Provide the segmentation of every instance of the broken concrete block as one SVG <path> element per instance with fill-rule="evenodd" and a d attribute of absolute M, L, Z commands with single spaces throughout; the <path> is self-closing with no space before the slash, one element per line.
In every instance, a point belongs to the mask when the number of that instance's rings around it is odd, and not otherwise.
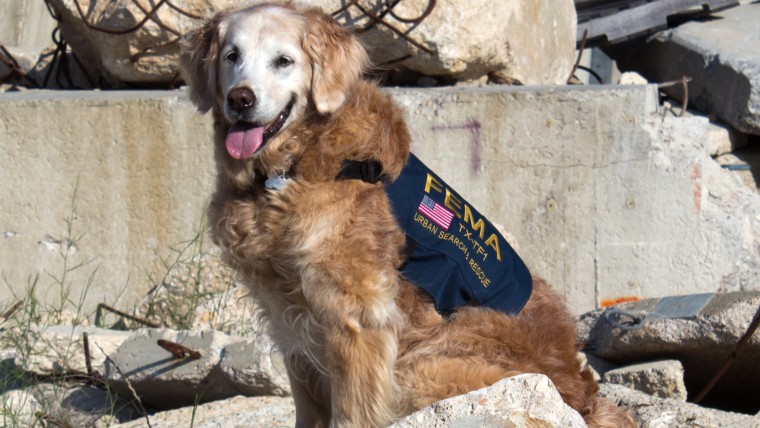
<path fill-rule="evenodd" d="M 436 2 L 401 2 L 393 8 L 393 13 L 403 17 L 422 17 L 426 8 L 433 4 L 430 14 L 418 23 L 404 22 L 388 17 L 385 21 L 407 35 L 414 43 L 407 41 L 385 25 L 377 25 L 362 35 L 373 61 L 379 64 L 395 60 L 408 54 L 412 56 L 399 64 L 412 70 L 431 76 L 446 76 L 460 80 L 474 80 L 493 72 L 526 85 L 549 84 L 565 84 L 573 67 L 575 56 L 575 35 L 577 19 L 573 2 L 566 0 L 502 0 L 497 8 L 490 0 L 463 1 L 459 0 L 440 0 Z M 343 23 L 347 16 L 351 17 L 346 24 L 365 26 L 369 23 L 365 15 L 356 8 L 349 7 L 337 18 Z M 428 49 L 430 53 L 426 53 L 421 47 Z"/>
<path fill-rule="evenodd" d="M 86 359 L 84 349 L 83 336 L 85 332 L 88 337 L 91 366 L 94 371 L 102 371 L 107 355 L 111 354 L 132 334 L 129 332 L 117 331 L 91 327 L 59 325 L 37 327 L 30 330 L 23 339 L 32 346 L 28 349 L 22 347 L 14 356 L 15 364 L 27 371 L 41 376 L 73 372 L 78 373 L 87 373 Z"/>
<path fill-rule="evenodd" d="M 610 52 L 621 69 L 637 71 L 653 82 L 664 82 L 678 80 L 685 76 L 693 77 L 688 89 L 689 104 L 703 113 L 714 114 L 737 129 L 743 132 L 760 135 L 760 5 L 756 2 L 714 14 L 714 19 L 687 23 L 673 29 L 659 33 L 645 44 L 635 47 L 621 47 Z M 661 88 L 676 99 L 682 100 L 685 96 L 681 85 Z"/>
<path fill-rule="evenodd" d="M 119 393 L 131 395 L 127 382 L 136 390 L 145 405 L 161 409 L 173 408 L 232 397 L 239 394 L 288 395 L 290 390 L 282 363 L 276 356 L 272 363 L 273 345 L 266 335 L 245 339 L 226 335 L 213 330 L 195 331 L 177 331 L 165 329 L 143 329 L 134 334 L 115 351 L 105 366 L 104 377 L 111 387 Z M 187 354 L 180 359 L 158 344 L 160 340 L 176 344 L 198 353 L 200 358 Z M 247 355 L 236 355 L 244 351 Z"/>
<path fill-rule="evenodd" d="M 104 378 L 114 390 L 126 396 L 131 396 L 127 383 L 130 383 L 140 397 L 144 405 L 159 408 L 171 408 L 196 403 L 203 394 L 203 401 L 229 397 L 209 375 L 220 362 L 222 349 L 231 342 L 229 337 L 213 330 L 196 332 L 150 329 L 142 329 L 135 334 L 114 352 L 105 367 Z M 167 350 L 158 345 L 158 340 L 164 340 L 181 345 L 200 354 L 200 358 L 189 357 L 177 358 Z"/>
<path fill-rule="evenodd" d="M 664 360 L 659 361 L 630 365 L 607 371 L 603 376 L 603 381 L 607 383 L 619 384 L 656 397 L 674 399 L 684 402 L 688 396 L 684 382 L 684 369 L 679 360 Z"/>
<path fill-rule="evenodd" d="M 272 395 L 281 396 L 290 395 L 289 381 L 282 354 L 274 350 L 272 341 L 267 335 L 260 334 L 242 341 L 230 344 L 224 348 L 219 368 L 226 376 L 222 381 L 228 383 L 237 393 L 248 396 Z"/>
<path fill-rule="evenodd" d="M 619 407 L 630 408 L 641 427 L 648 428 L 692 427 L 729 428 L 739 427 L 746 428 L 760 428 L 760 420 L 749 415 L 718 410 L 676 400 L 659 398 L 620 385 L 610 384 L 601 384 L 599 395 L 615 402 Z"/>
<path fill-rule="evenodd" d="M 708 151 L 711 156 L 715 157 L 730 153 L 747 145 L 748 139 L 747 134 L 741 133 L 730 127 L 720 124 L 712 123 L 706 135 L 706 142 Z"/>
<path fill-rule="evenodd" d="M 153 428 L 170 428 L 194 426 L 201 427 L 295 427 L 295 408 L 292 397 L 247 397 L 237 396 L 228 399 L 156 413 L 149 416 L 150 424 Z M 140 418 L 129 422 L 113 426 L 113 428 L 142 428 L 146 426 L 146 418 Z"/>
<path fill-rule="evenodd" d="M 113 85 L 121 82 L 168 83 L 176 76 L 179 51 L 177 36 L 183 34 L 198 25 L 198 21 L 191 16 L 207 17 L 210 10 L 215 10 L 206 2 L 189 0 L 177 3 L 186 14 L 169 7 L 156 7 L 156 13 L 141 26 L 136 25 L 146 17 L 143 6 L 127 1 L 112 2 L 60 0 L 54 0 L 49 3 L 59 17 L 62 36 L 73 49 L 91 75 L 104 75 Z M 221 1 L 214 4 L 220 9 L 231 6 L 231 1 Z M 121 34 L 111 34 L 108 30 L 117 31 L 131 28 L 136 30 Z M 94 27 L 107 30 L 102 32 L 87 25 Z"/>
<path fill-rule="evenodd" d="M 585 422 L 579 414 L 565 403 L 548 377 L 538 374 L 524 374 L 501 380 L 492 386 L 437 402 L 406 417 L 394 424 L 389 428 L 443 427 L 470 427 L 499 428 L 507 426 L 578 427 L 586 427 Z"/>
<path fill-rule="evenodd" d="M 587 351 L 618 364 L 659 359 L 676 359 L 682 362 L 685 372 L 685 383 L 690 394 L 698 394 L 724 363 L 748 328 L 760 305 L 760 291 L 666 297 L 661 299 L 649 299 L 638 302 L 621 304 L 605 310 L 597 310 L 581 316 L 579 323 L 579 340 L 585 342 Z M 757 369 L 757 363 L 760 359 L 760 335 L 754 334 L 744 349 L 704 401 L 705 405 L 748 412 L 757 411 L 760 405 L 755 398 L 760 396 L 760 373 Z"/>

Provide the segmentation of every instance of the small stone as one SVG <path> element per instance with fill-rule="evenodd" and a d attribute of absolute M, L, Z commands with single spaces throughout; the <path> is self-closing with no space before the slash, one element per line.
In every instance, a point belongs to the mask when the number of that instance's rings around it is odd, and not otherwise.
<path fill-rule="evenodd" d="M 750 415 L 729 412 L 708 408 L 678 400 L 658 398 L 620 385 L 612 384 L 601 384 L 599 395 L 614 402 L 619 406 L 631 409 L 635 418 L 642 427 L 651 428 L 692 427 L 725 427 L 760 428 L 760 420 Z"/>
<path fill-rule="evenodd" d="M 684 382 L 684 369 L 679 360 L 664 360 L 659 361 L 626 366 L 608 371 L 603 375 L 604 382 L 622 385 L 657 397 L 674 399 L 686 402 L 687 392 Z"/>

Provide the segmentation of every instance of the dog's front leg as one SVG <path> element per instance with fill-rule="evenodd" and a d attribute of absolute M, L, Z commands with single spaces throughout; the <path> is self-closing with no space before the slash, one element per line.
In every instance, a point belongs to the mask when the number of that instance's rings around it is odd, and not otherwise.
<path fill-rule="evenodd" d="M 396 331 L 402 319 L 394 300 L 398 288 L 396 272 L 380 273 L 367 273 L 367 266 L 335 266 L 320 272 L 313 268 L 308 275 L 312 280 L 305 293 L 315 317 L 324 329 L 326 348 L 326 364 L 329 370 L 331 395 L 331 427 L 361 427 L 386 426 L 396 418 L 397 385 L 394 378 L 394 367 L 398 346 Z"/>
<path fill-rule="evenodd" d="M 395 417 L 393 402 L 396 386 L 394 379 L 393 368 L 396 357 L 397 345 L 395 334 L 391 328 L 362 326 L 354 320 L 345 320 L 342 324 L 328 331 L 328 356 L 331 368 L 332 427 L 354 427 L 387 426 Z"/>
<path fill-rule="evenodd" d="M 307 357 L 295 354 L 286 359 L 286 365 L 296 409 L 296 428 L 328 428 L 330 421 L 330 409 L 326 400 L 319 400 L 315 397 L 323 396 L 321 383 L 323 378 L 317 369 Z"/>

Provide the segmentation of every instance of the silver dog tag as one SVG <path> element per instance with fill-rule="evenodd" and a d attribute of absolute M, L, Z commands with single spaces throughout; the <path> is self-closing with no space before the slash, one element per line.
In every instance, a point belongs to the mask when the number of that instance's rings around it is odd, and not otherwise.
<path fill-rule="evenodd" d="M 270 178 L 265 181 L 265 188 L 268 190 L 277 191 L 281 191 L 290 183 L 291 179 L 280 176 L 277 176 Z"/>

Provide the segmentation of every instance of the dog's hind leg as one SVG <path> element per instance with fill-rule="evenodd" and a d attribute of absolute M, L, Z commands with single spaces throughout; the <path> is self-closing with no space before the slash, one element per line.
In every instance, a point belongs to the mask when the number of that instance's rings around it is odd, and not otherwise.
<path fill-rule="evenodd" d="M 534 353 L 543 357 L 534 361 L 537 371 L 548 375 L 563 398 L 565 402 L 581 414 L 589 427 L 595 428 L 622 427 L 637 427 L 636 423 L 629 414 L 603 398 L 597 397 L 598 386 L 589 368 L 581 368 L 580 363 L 576 358 L 577 352 L 575 321 L 558 295 L 541 278 L 535 278 L 533 295 L 524 309 L 515 319 L 517 328 L 523 332 L 534 348 L 529 354 Z M 521 353 L 528 348 L 524 346 Z"/>
<path fill-rule="evenodd" d="M 633 417 L 630 410 L 622 410 L 613 403 L 606 399 L 599 397 L 594 397 L 589 400 L 588 406 L 582 414 L 589 428 L 637 428 L 638 424 Z"/>

